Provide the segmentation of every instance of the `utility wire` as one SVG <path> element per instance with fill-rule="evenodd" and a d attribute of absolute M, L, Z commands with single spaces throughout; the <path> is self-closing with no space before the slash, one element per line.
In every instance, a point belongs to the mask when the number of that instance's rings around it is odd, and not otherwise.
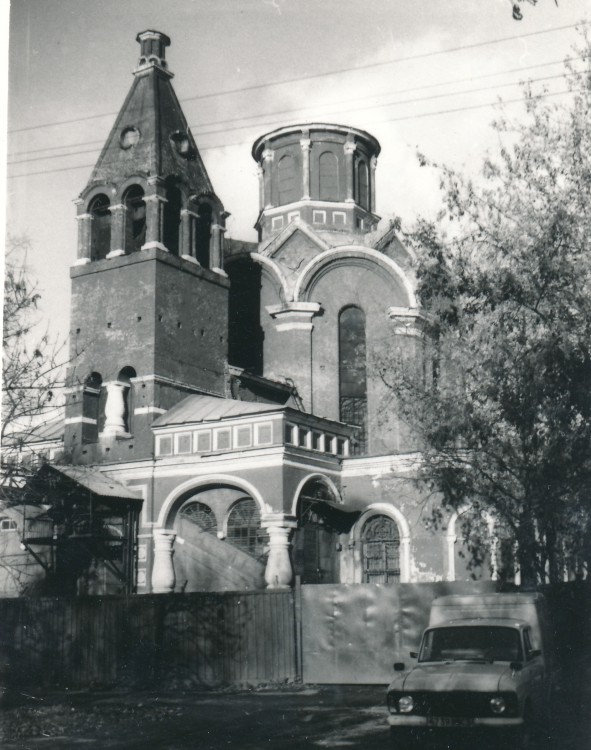
<path fill-rule="evenodd" d="M 398 122 L 413 119 L 422 119 L 422 118 L 485 108 L 501 104 L 505 105 L 517 103 L 523 103 L 523 97 L 520 97 L 502 101 L 497 101 L 425 113 L 408 115 L 392 118 L 384 118 L 372 121 L 373 123 L 392 122 Z M 96 166 L 94 162 L 93 164 L 86 164 L 19 174 L 6 176 L 9 179 L 13 179 L 25 177 L 56 173 L 80 169 L 90 169 Z M 217 150 L 240 145 L 251 144 L 251 139 L 198 148 L 200 153 L 211 150 Z M 561 91 L 538 94 L 534 97 L 537 99 L 549 98 L 575 92 L 569 88 Z"/>
<path fill-rule="evenodd" d="M 449 48 L 393 58 L 387 61 L 372 63 L 302 76 L 232 89 L 186 97 L 181 102 L 200 100 L 277 86 L 308 80 L 379 67 L 452 53 L 534 36 L 575 28 L 579 24 L 568 25 L 500 38 Z M 110 112 L 72 119 L 59 121 L 12 129 L 8 133 L 24 132 L 43 128 L 75 123 L 118 114 L 117 112 Z"/>
<path fill-rule="evenodd" d="M 419 103 L 436 99 L 454 97 L 520 85 L 520 81 L 515 81 L 489 86 L 431 95 L 423 97 L 417 97 L 404 100 L 387 102 L 371 105 L 362 105 L 348 109 L 348 111 L 364 111 L 386 107 L 398 106 L 411 103 Z M 96 152 L 96 148 L 79 151 L 74 151 L 64 154 L 56 154 L 15 160 L 7 162 L 8 166 L 42 160 L 46 160 Z M 198 133 L 199 137 L 235 130 L 263 127 L 254 122 L 246 124 L 200 131 L 200 126 L 190 126 L 192 132 Z M 564 74 L 540 77 L 532 79 L 528 82 L 534 83 L 565 78 Z M 296 112 L 308 111 L 300 107 L 270 113 L 271 116 L 290 114 Z M 261 119 L 268 115 L 254 115 L 246 118 L 234 118 L 225 122 L 230 123 L 245 119 Z M 266 120 L 266 127 L 283 123 L 284 117 L 280 120 Z M 357 99 L 350 99 L 331 103 L 335 105 L 346 104 L 352 101 L 360 101 Z M 343 110 L 337 109 L 322 114 L 321 116 L 331 116 Z M 100 145 L 102 141 L 92 142 Z M 332 106 L 330 104 L 320 106 Z M 362 97 L 364 99 L 373 97 Z"/>

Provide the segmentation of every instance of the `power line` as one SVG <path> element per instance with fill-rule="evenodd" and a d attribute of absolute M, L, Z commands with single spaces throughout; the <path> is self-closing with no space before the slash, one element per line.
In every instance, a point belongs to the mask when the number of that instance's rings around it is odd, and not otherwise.
<path fill-rule="evenodd" d="M 363 97 L 355 97 L 345 100 L 340 100 L 332 104 L 338 104 L 373 99 L 377 96 L 406 93 L 413 91 L 418 91 L 467 82 L 517 73 L 522 73 L 529 70 L 553 66 L 564 62 L 562 59 L 558 60 L 483 74 L 405 88 L 377 94 L 373 93 Z M 25 156 L 46 151 L 53 151 L 86 146 L 102 145 L 104 140 L 90 141 L 32 149 L 9 153 L 7 157 Z M 191 126 L 192 130 L 197 130 L 202 127 L 212 125 L 218 125 L 235 122 L 244 119 L 259 119 L 277 114 L 285 114 L 300 111 L 301 107 L 286 110 L 221 120 L 215 120 L 203 122 L 195 126 Z M 579 55 L 572 60 L 580 59 Z M 77 153 L 91 153 L 89 151 Z"/>
<path fill-rule="evenodd" d="M 572 24 L 559 27 L 521 34 L 469 44 L 441 50 L 434 50 L 427 52 L 393 58 L 387 61 L 372 63 L 302 76 L 259 84 L 252 85 L 184 98 L 181 102 L 200 100 L 277 86 L 350 72 L 370 69 L 410 61 L 487 46 L 514 40 L 576 28 L 577 24 Z M 119 114 L 116 112 L 112 112 L 65 120 L 12 129 L 8 133 L 24 132 L 38 129 L 76 123 Z"/>
<path fill-rule="evenodd" d="M 363 105 L 349 109 L 349 111 L 368 110 L 414 103 L 419 103 L 436 99 L 454 97 L 520 85 L 519 81 L 489 86 L 431 95 L 424 97 L 417 97 L 404 100 L 388 102 L 372 105 Z M 94 153 L 98 150 L 94 148 L 81 151 L 77 151 L 64 154 L 60 153 L 51 155 L 34 157 L 26 159 L 15 160 L 7 162 L 8 166 L 44 160 L 60 158 L 89 153 Z M 257 123 L 247 124 L 202 131 L 198 133 L 200 137 L 229 131 L 260 127 Z M 532 83 L 565 78 L 564 73 L 551 76 L 547 76 L 530 79 Z M 307 110 L 300 107 L 275 112 L 271 115 L 283 115 Z M 268 115 L 254 115 L 246 118 L 235 118 L 221 122 L 230 123 L 245 119 L 260 119 Z M 373 97 L 363 97 L 357 99 L 342 100 L 333 104 L 337 105 L 365 99 Z M 266 121 L 266 127 L 283 123 L 283 118 L 279 120 Z M 343 110 L 336 109 L 322 115 L 333 115 Z M 199 132 L 199 126 L 191 126 L 191 131 Z"/>
<path fill-rule="evenodd" d="M 500 104 L 505 105 L 517 103 L 523 103 L 523 96 L 509 100 L 505 100 L 501 102 L 497 101 L 425 113 L 408 115 L 392 118 L 384 118 L 372 121 L 373 123 L 392 122 L 398 122 L 413 119 L 417 119 L 485 108 Z M 95 163 L 90 164 L 86 164 L 33 172 L 23 173 L 16 175 L 8 175 L 6 179 L 11 179 L 70 171 L 78 169 L 90 169 L 94 167 Z M 199 148 L 200 152 L 225 148 L 241 145 L 250 144 L 252 140 L 242 140 L 233 142 Z M 535 95 L 537 99 L 549 98 L 575 92 L 570 89 L 565 89 L 561 91 Z"/>

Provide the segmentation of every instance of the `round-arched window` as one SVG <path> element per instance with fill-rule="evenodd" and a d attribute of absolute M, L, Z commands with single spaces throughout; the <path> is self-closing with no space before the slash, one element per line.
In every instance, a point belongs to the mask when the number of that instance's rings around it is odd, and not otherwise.
<path fill-rule="evenodd" d="M 375 515 L 364 524 L 361 535 L 363 570 L 363 583 L 391 583 L 400 581 L 400 536 L 397 524 L 393 519 L 386 515 Z"/>
<path fill-rule="evenodd" d="M 233 505 L 228 516 L 227 527 L 227 541 L 253 557 L 257 559 L 261 558 L 265 551 L 266 536 L 261 527 L 260 513 L 257 505 L 253 499 L 248 497 L 240 499 Z"/>
<path fill-rule="evenodd" d="M 194 501 L 189 501 L 181 510 L 180 515 L 183 520 L 186 520 L 198 526 L 202 531 L 213 534 L 217 534 L 217 524 L 214 512 L 210 507 L 200 502 Z"/>

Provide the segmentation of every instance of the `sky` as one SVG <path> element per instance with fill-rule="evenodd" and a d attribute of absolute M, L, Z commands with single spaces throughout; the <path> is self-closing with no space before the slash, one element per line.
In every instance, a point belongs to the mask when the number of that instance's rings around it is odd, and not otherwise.
<path fill-rule="evenodd" d="M 491 104 L 503 97 L 511 114 L 519 115 L 520 81 L 532 79 L 535 87 L 546 87 L 556 102 L 565 88 L 562 62 L 577 41 L 576 24 L 591 15 L 588 0 L 540 0 L 536 6 L 522 0 L 523 21 L 512 20 L 512 0 L 165 0 L 13 0 L 10 11 L 9 40 L 6 232 L 32 241 L 28 262 L 42 294 L 41 313 L 54 336 L 64 338 L 68 330 L 70 282 L 69 268 L 76 258 L 77 232 L 74 201 L 84 188 L 130 86 L 140 53 L 135 34 L 148 28 L 162 31 L 172 39 L 166 55 L 175 88 L 218 196 L 229 213 L 228 237 L 256 241 L 253 227 L 258 213 L 258 179 L 250 151 L 254 139 L 279 126 L 311 121 L 334 122 L 369 130 L 382 145 L 376 177 L 377 213 L 386 219 L 397 214 L 408 227 L 420 214 L 432 218 L 439 205 L 437 173 L 419 166 L 417 151 L 470 175 L 477 175 L 485 153 L 498 148 L 498 139 L 490 125 L 496 113 Z"/>

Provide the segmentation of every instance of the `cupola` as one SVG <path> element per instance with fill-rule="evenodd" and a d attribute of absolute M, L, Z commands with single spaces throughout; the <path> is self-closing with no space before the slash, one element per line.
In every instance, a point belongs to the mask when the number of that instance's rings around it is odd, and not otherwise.
<path fill-rule="evenodd" d="M 134 73 L 142 72 L 148 68 L 156 66 L 167 72 L 167 64 L 165 60 L 165 53 L 166 47 L 170 45 L 170 38 L 161 32 L 153 30 L 147 30 L 139 33 L 136 37 L 136 41 L 140 42 L 140 57 L 138 67 Z"/>
<path fill-rule="evenodd" d="M 259 166 L 260 190 L 260 214 L 256 226 L 261 241 L 280 231 L 295 219 L 300 219 L 321 230 L 365 233 L 374 229 L 379 219 L 375 212 L 375 171 L 380 150 L 380 143 L 366 131 L 341 125 L 320 123 L 296 125 L 275 130 L 260 137 L 253 145 L 252 155 Z"/>

